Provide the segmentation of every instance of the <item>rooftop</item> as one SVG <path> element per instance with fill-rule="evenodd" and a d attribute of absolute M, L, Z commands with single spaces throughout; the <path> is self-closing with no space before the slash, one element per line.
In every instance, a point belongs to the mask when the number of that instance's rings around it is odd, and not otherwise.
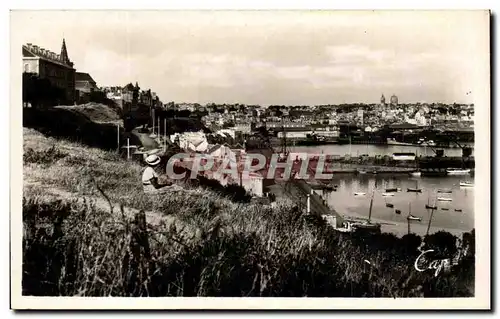
<path fill-rule="evenodd" d="M 75 81 L 84 81 L 96 83 L 91 76 L 87 73 L 80 72 L 76 72 L 75 75 Z"/>
<path fill-rule="evenodd" d="M 22 46 L 23 52 L 23 57 L 37 57 L 66 67 L 71 68 L 73 67 L 73 62 L 65 61 L 62 56 L 51 51 L 30 43 L 28 43 Z"/>

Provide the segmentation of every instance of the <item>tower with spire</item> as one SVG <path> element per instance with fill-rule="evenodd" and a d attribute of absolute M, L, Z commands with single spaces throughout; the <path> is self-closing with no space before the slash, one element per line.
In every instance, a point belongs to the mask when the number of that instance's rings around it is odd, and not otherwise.
<path fill-rule="evenodd" d="M 66 64 L 71 66 L 72 68 L 73 64 L 70 60 L 68 55 L 66 45 L 64 37 L 63 39 L 61 50 L 61 52 L 60 56 L 62 61 Z"/>
<path fill-rule="evenodd" d="M 386 102 L 386 100 L 384 94 L 382 94 L 381 97 L 380 101 L 382 106 L 385 106 Z"/>
<path fill-rule="evenodd" d="M 63 90 L 65 95 L 59 94 L 49 103 L 58 104 L 72 104 L 76 101 L 75 80 L 75 75 L 76 71 L 73 64 L 69 58 L 67 49 L 64 37 L 62 40 L 61 53 L 59 54 L 30 43 L 25 44 L 22 48 L 23 56 L 24 71 L 37 74 L 41 78 L 47 79 L 51 84 L 53 86 Z"/>

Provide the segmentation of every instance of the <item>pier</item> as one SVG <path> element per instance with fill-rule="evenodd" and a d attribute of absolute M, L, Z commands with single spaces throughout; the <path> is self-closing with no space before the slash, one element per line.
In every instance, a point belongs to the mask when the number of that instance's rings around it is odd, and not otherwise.
<path fill-rule="evenodd" d="M 334 208 L 330 207 L 326 201 L 314 191 L 313 187 L 304 180 L 298 179 L 283 181 L 276 181 L 276 184 L 270 187 L 270 191 L 277 196 L 283 196 L 287 197 L 297 204 L 300 209 L 305 213 L 321 216 L 332 216 L 336 217 L 337 226 L 342 225 L 343 218 Z"/>

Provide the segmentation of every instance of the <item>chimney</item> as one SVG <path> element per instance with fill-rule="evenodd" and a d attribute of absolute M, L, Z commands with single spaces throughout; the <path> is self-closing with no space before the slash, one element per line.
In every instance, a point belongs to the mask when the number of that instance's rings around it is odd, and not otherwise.
<path fill-rule="evenodd" d="M 40 47 L 39 50 L 39 51 L 42 55 L 46 55 L 46 50 L 45 49 Z"/>
<path fill-rule="evenodd" d="M 27 43 L 26 46 L 29 50 L 30 49 L 32 48 L 32 44 L 31 43 Z"/>

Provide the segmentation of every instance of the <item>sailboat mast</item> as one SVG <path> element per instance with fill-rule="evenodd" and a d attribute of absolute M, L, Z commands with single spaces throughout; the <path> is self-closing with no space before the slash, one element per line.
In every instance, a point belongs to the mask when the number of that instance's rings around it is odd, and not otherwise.
<path fill-rule="evenodd" d="M 409 235 L 411 231 L 410 228 L 410 223 L 411 207 L 411 203 L 409 203 L 409 212 L 407 217 L 408 233 Z"/>
<path fill-rule="evenodd" d="M 282 150 L 283 156 L 287 157 L 286 156 L 287 146 L 286 136 L 286 132 L 284 124 L 284 120 L 282 117 L 282 130 L 283 134 L 282 145 Z"/>
<path fill-rule="evenodd" d="M 426 237 L 429 233 L 430 228 L 434 212 L 434 207 L 432 207 L 431 210 L 431 214 L 429 220 L 428 226 L 426 231 L 426 235 L 425 235 Z"/>
<path fill-rule="evenodd" d="M 374 196 L 374 191 L 372 192 L 372 196 L 371 198 L 369 212 L 368 223 L 372 222 L 371 221 L 371 217 L 373 204 Z"/>

